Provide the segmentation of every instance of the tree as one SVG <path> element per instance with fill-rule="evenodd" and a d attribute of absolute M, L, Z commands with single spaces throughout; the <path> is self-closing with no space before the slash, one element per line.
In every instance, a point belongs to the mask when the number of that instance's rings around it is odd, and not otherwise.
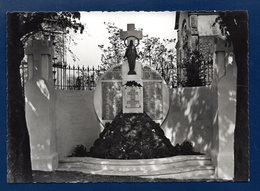
<path fill-rule="evenodd" d="M 205 81 L 205 71 L 204 58 L 202 54 L 197 50 L 193 50 L 195 51 L 188 51 L 186 56 L 183 61 L 184 66 L 186 69 L 186 80 L 183 85 L 189 87 L 202 86 L 206 84 Z"/>
<path fill-rule="evenodd" d="M 236 120 L 234 142 L 235 171 L 235 180 L 248 180 L 249 170 L 249 165 L 248 138 L 248 70 L 247 66 L 248 62 L 248 23 L 248 16 L 246 11 L 233 11 L 231 12 L 220 12 L 220 17 L 217 18 L 215 23 L 218 23 L 223 34 L 226 38 L 228 42 L 232 43 L 234 51 L 235 59 L 237 66 L 237 95 L 236 116 Z"/>
<path fill-rule="evenodd" d="M 8 78 L 8 123 L 7 146 L 7 176 L 8 182 L 30 182 L 32 179 L 32 175 L 30 153 L 30 147 L 29 138 L 25 116 L 25 101 L 21 85 L 21 79 L 19 69 L 22 60 L 24 56 L 24 46 L 23 42 L 32 35 L 44 30 L 46 25 L 54 24 L 60 29 L 72 28 L 75 32 L 80 30 L 81 33 L 84 29 L 84 26 L 77 21 L 80 19 L 80 13 L 77 12 L 73 13 L 66 12 L 58 13 L 20 13 L 16 12 L 7 14 L 7 34 L 8 32 L 7 40 Z"/>
<path fill-rule="evenodd" d="M 120 29 L 113 23 L 109 23 L 104 22 L 105 25 L 110 36 L 108 38 L 109 42 L 109 46 L 105 47 L 104 45 L 98 45 L 102 52 L 101 59 L 102 64 L 101 64 L 104 69 L 108 69 L 109 68 L 114 64 L 118 64 L 122 62 L 124 57 L 125 49 L 123 41 L 120 38 Z"/>
<path fill-rule="evenodd" d="M 149 37 L 148 35 L 144 35 L 143 40 L 140 41 L 140 45 L 137 48 L 138 53 L 140 58 L 139 59 L 142 63 L 150 66 L 159 71 L 165 71 L 165 73 L 170 69 L 174 69 L 175 58 L 176 58 L 174 49 L 175 39 L 161 39 L 158 37 Z M 126 48 L 123 42 L 120 38 L 120 29 L 113 23 L 103 23 L 106 25 L 108 32 L 110 36 L 108 37 L 110 46 L 98 45 L 102 52 L 102 56 L 101 60 L 103 68 L 107 69 L 113 65 L 114 63 L 118 64 L 123 61 Z"/>
<path fill-rule="evenodd" d="M 145 35 L 142 41 L 143 44 L 142 44 L 140 52 L 142 62 L 147 64 L 154 68 L 161 69 L 166 69 L 167 66 L 171 68 L 172 68 L 175 62 L 175 55 L 174 46 L 176 39 L 160 39 L 160 37 L 150 37 L 147 35 Z"/>

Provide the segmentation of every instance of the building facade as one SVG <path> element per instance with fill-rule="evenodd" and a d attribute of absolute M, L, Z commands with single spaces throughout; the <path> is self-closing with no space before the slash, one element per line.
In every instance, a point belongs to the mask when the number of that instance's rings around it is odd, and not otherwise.
<path fill-rule="evenodd" d="M 185 64 L 185 62 L 192 52 L 197 51 L 202 55 L 203 59 L 202 68 L 204 75 L 205 85 L 210 85 L 212 81 L 213 77 L 213 66 L 214 54 L 217 44 L 224 44 L 226 51 L 226 58 L 227 64 L 233 61 L 232 46 L 224 41 L 224 37 L 220 29 L 219 25 L 215 22 L 218 17 L 218 12 L 187 12 L 181 11 L 176 13 L 176 18 L 175 27 L 176 31 L 177 29 L 178 41 L 176 45 L 177 61 L 177 74 L 181 82 L 185 82 L 187 77 L 187 67 Z"/>

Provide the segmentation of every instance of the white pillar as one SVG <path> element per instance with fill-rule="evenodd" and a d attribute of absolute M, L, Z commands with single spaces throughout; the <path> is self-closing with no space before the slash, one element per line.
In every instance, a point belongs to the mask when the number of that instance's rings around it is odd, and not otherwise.
<path fill-rule="evenodd" d="M 214 79 L 216 87 L 214 91 L 216 92 L 215 96 L 217 96 L 216 103 L 216 113 L 213 118 L 213 135 L 213 140 L 215 149 L 216 159 L 216 166 L 217 178 L 222 179 L 232 180 L 234 177 L 234 133 L 236 117 L 236 80 L 237 78 L 235 61 L 230 65 L 227 64 L 226 54 L 230 51 L 230 48 L 226 48 L 224 45 L 224 41 L 219 40 L 216 47 L 214 67 L 215 68 L 213 84 L 214 86 Z"/>
<path fill-rule="evenodd" d="M 58 156 L 56 152 L 56 143 L 55 114 L 54 110 L 55 100 L 55 95 L 53 83 L 52 72 L 52 67 L 53 47 L 51 41 L 43 40 L 33 40 L 28 43 L 25 49 L 25 53 L 28 57 L 29 79 L 25 86 L 26 116 L 27 126 L 29 131 L 31 151 L 32 169 L 37 170 L 50 171 L 55 169 L 58 165 Z"/>

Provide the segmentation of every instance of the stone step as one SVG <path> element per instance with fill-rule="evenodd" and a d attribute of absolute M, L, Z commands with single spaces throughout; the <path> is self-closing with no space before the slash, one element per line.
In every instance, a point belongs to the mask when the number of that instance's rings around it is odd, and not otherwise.
<path fill-rule="evenodd" d="M 215 170 L 211 163 L 210 157 L 203 155 L 187 155 L 183 156 L 178 156 L 165 158 L 153 159 L 126 160 L 106 159 L 100 159 L 88 157 L 74 157 L 66 158 L 60 161 L 58 170 L 73 171 L 77 171 L 89 174 L 109 175 L 118 176 L 137 176 L 145 178 L 160 178 L 183 179 L 209 179 L 214 177 L 214 172 Z"/>
<path fill-rule="evenodd" d="M 196 161 L 207 160 L 211 160 L 211 158 L 209 156 L 205 155 L 178 155 L 180 156 L 167 157 L 163 158 L 147 159 L 133 159 L 129 160 L 111 159 L 106 159 L 87 157 L 69 157 L 62 159 L 60 159 L 59 163 L 67 163 L 80 162 L 98 164 L 107 164 L 111 165 L 113 164 L 118 165 L 122 164 L 123 165 L 129 165 L 148 164 L 157 164 L 179 162 L 188 161 L 192 161 L 192 160 Z"/>
<path fill-rule="evenodd" d="M 157 170 L 161 170 L 170 168 L 174 168 L 190 166 L 200 166 L 211 165 L 211 160 L 209 159 L 185 159 L 183 160 L 178 160 L 152 161 L 141 160 L 133 162 L 134 161 L 118 161 L 116 164 L 113 160 L 113 162 L 101 162 L 99 163 L 95 161 L 89 160 L 80 160 L 66 161 L 68 162 L 61 161 L 60 163 L 60 167 L 65 168 L 85 168 L 95 170 L 101 170 L 105 169 L 110 170 L 124 171 L 122 172 L 129 171 L 144 171 L 156 169 Z"/>
<path fill-rule="evenodd" d="M 176 168 L 172 168 L 160 170 L 156 170 L 136 171 L 128 171 L 130 172 L 125 171 L 109 170 L 105 169 L 99 170 L 95 170 L 77 167 L 65 168 L 59 167 L 58 170 L 67 171 L 75 171 L 82 172 L 88 174 L 108 175 L 113 176 L 136 176 L 144 178 L 162 178 L 183 179 L 185 178 L 190 179 L 198 179 L 202 178 L 207 179 L 213 176 L 214 174 L 214 167 L 212 166 L 196 167 L 192 166 L 188 166 L 186 167 Z"/>

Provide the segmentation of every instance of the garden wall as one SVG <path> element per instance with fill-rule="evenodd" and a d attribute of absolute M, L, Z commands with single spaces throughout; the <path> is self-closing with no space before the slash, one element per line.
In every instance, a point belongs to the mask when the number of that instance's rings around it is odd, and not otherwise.
<path fill-rule="evenodd" d="M 74 147 L 79 144 L 83 144 L 89 149 L 98 137 L 100 132 L 100 128 L 98 119 L 95 113 L 93 103 L 93 91 L 71 90 L 56 90 L 56 99 L 55 106 L 56 116 L 57 146 L 57 150 L 60 159 L 69 155 L 70 155 Z"/>
<path fill-rule="evenodd" d="M 212 105 L 212 92 L 210 87 L 186 87 L 184 88 L 178 88 L 170 90 L 170 107 L 168 115 L 166 119 L 162 125 L 162 129 L 164 130 L 165 134 L 170 140 L 173 145 L 180 144 L 184 141 L 187 140 L 192 142 L 195 148 L 195 150 L 204 153 L 209 153 L 211 147 L 212 127 L 212 114 L 213 110 Z"/>
<path fill-rule="evenodd" d="M 180 144 L 185 140 L 191 141 L 194 145 L 196 150 L 204 153 L 208 153 L 211 145 L 212 129 L 212 94 L 210 88 L 206 87 L 201 87 L 189 88 L 181 88 L 170 90 L 170 107 L 169 112 L 162 126 L 166 136 L 169 138 L 173 145 L 178 143 Z M 55 104 L 56 118 L 57 142 L 57 150 L 60 158 L 65 157 L 71 154 L 73 148 L 78 144 L 84 144 L 89 149 L 97 138 L 101 130 L 101 128 L 93 107 L 93 91 L 66 90 L 68 91 L 60 90 L 56 90 L 56 100 Z"/>

